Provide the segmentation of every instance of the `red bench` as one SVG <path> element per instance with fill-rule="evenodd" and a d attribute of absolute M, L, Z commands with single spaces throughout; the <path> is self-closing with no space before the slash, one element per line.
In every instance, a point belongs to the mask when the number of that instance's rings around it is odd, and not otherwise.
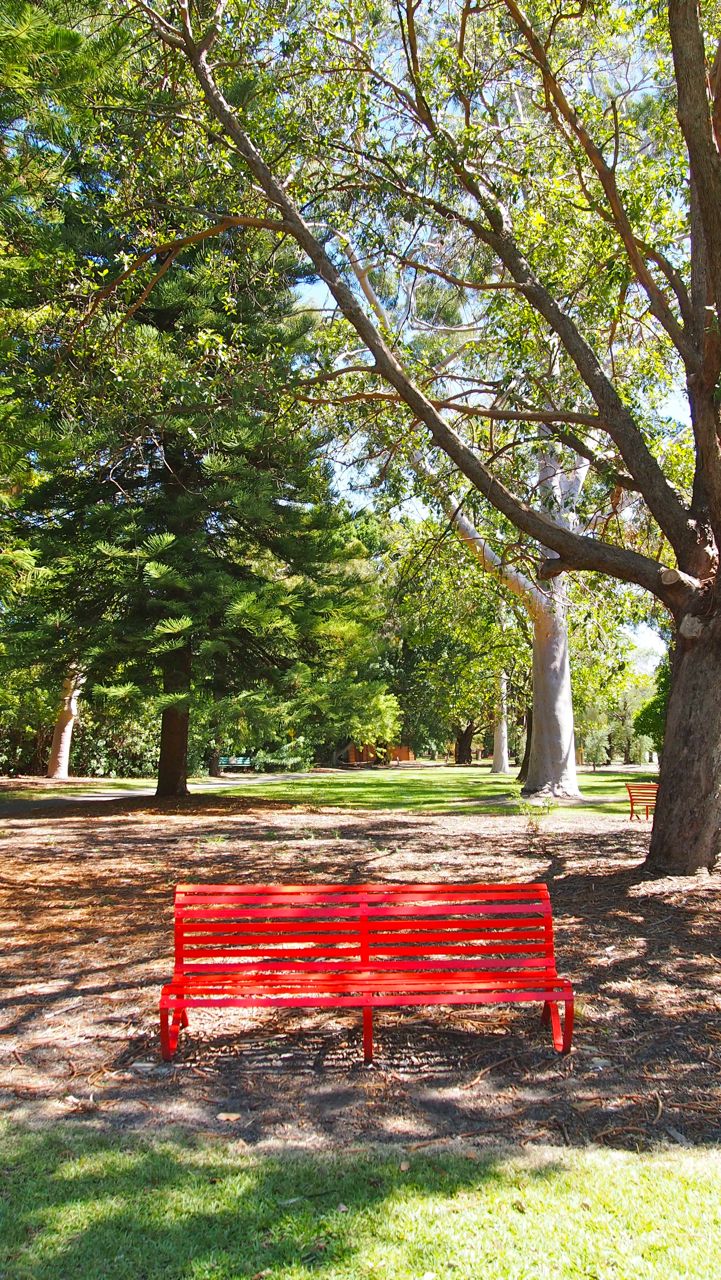
<path fill-rule="evenodd" d="M 166 1060 L 175 1053 L 180 1029 L 188 1025 L 188 1010 L 203 1008 L 290 1006 L 363 1009 L 365 1060 L 373 1060 L 372 1009 L 382 1007 L 539 1001 L 543 1003 L 542 1022 L 550 1025 L 556 1050 L 570 1051 L 573 1025 L 573 994 L 570 982 L 556 974 L 550 896 L 545 884 L 373 884 L 365 885 L 281 885 L 181 884 L 175 892 L 175 966 L 172 980 L 162 988 L 160 1003 L 161 1050 Z M 559 1004 L 565 1005 L 562 1029 Z"/>
<path fill-rule="evenodd" d="M 630 806 L 630 821 L 635 816 L 642 820 L 637 810 L 645 810 L 645 816 L 647 820 L 651 813 L 655 811 L 655 807 L 658 785 L 654 783 L 626 783 Z"/>

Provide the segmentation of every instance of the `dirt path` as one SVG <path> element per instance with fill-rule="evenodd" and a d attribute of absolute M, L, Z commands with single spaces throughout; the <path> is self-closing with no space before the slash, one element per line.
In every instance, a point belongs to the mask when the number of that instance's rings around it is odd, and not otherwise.
<path fill-rule="evenodd" d="M 0 1030 L 0 1101 L 5 1113 L 40 1124 L 62 1117 L 85 1117 L 89 1123 L 157 1130 L 169 1125 L 224 1132 L 249 1145 L 283 1142 L 310 1148 L 362 1140 L 424 1145 L 462 1138 L 481 1145 L 503 1141 L 640 1146 L 721 1141 L 721 942 L 718 877 L 648 883 L 638 871 L 649 833 L 624 819 L 567 812 L 545 820 L 535 835 L 524 818 L 298 810 L 210 796 L 161 808 L 143 798 L 36 807 L 32 818 L 14 815 L 2 821 L 0 906 L 3 997 Z M 377 1014 L 377 1064 L 363 1068 L 359 1014 L 314 1011 L 197 1013 L 173 1065 L 159 1059 L 156 1010 L 159 987 L 172 966 L 172 887 L 179 880 L 447 879 L 546 880 L 555 908 L 559 965 L 580 992 L 575 1053 L 561 1060 L 540 1030 L 536 1008 L 393 1011 Z"/>

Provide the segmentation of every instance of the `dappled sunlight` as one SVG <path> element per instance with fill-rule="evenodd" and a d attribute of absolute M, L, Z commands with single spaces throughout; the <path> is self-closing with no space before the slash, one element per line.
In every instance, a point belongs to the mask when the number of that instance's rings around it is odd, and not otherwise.
<path fill-rule="evenodd" d="M 719 907 L 711 878 L 647 881 L 641 872 L 649 830 L 622 817 L 589 819 L 567 809 L 534 823 L 523 817 L 314 812 L 208 797 L 208 807 L 137 808 L 134 798 L 93 810 L 73 807 L 37 820 L 7 819 L 3 831 L 3 1000 L 0 1087 L 7 1112 L 37 1122 L 75 1116 L 95 1125 L 143 1130 L 172 1125 L 233 1136 L 247 1148 L 286 1143 L 313 1150 L 356 1140 L 427 1143 L 440 1148 L 463 1134 L 479 1148 L 499 1143 L 642 1146 L 713 1142 L 721 1137 L 718 1082 L 721 994 L 717 947 Z M 361 1016 L 354 1010 L 195 1011 L 173 1064 L 160 1062 L 156 1001 L 172 966 L 172 893 L 176 881 L 545 880 L 555 909 L 558 971 L 571 977 L 579 998 L 574 1054 L 566 1060 L 555 1054 L 533 1007 L 384 1010 L 377 1014 L 377 1062 L 371 1071 L 362 1066 Z"/>
<path fill-rule="evenodd" d="M 172 1135 L 160 1142 L 124 1135 L 104 1136 L 75 1124 L 44 1134 L 6 1127 L 0 1134 L 8 1213 L 0 1249 L 0 1268 L 9 1262 L 14 1275 L 43 1280 L 100 1275 L 106 1280 L 155 1280 L 159 1277 L 231 1280 L 238 1276 L 379 1278 L 477 1276 L 480 1265 L 489 1280 L 511 1275 L 552 1275 L 559 1280 L 612 1273 L 621 1280 L 682 1274 L 693 1280 L 706 1280 L 721 1239 L 718 1203 L 721 1190 L 721 1157 L 716 1153 L 644 1156 L 541 1148 L 520 1156 L 501 1151 L 479 1157 L 468 1147 L 440 1157 L 388 1149 L 300 1158 L 290 1150 L 260 1158 L 248 1155 L 236 1142 L 205 1142 Z M 529 1258 L 544 1258 L 544 1270 L 528 1271 Z"/>
<path fill-rule="evenodd" d="M 478 812 L 496 814 L 519 813 L 519 789 L 515 769 L 509 774 L 493 775 L 488 762 L 466 767 L 427 764 L 384 768 L 318 769 L 310 773 L 271 775 L 249 773 L 217 779 L 192 779 L 190 797 L 184 800 L 154 801 L 154 780 L 73 779 L 65 783 L 49 783 L 43 779 L 0 780 L 0 808 L 12 815 L 20 804 L 29 805 L 38 817 L 62 810 L 65 800 L 69 810 L 86 804 L 105 812 L 122 804 L 140 810 L 198 812 L 232 807 L 233 802 L 251 807 L 305 806 L 311 808 L 402 810 L 455 813 Z M 579 769 L 579 782 L 583 799 L 552 800 L 552 809 L 626 814 L 629 810 L 624 782 L 654 780 L 657 773 L 632 766 L 623 768 Z"/>

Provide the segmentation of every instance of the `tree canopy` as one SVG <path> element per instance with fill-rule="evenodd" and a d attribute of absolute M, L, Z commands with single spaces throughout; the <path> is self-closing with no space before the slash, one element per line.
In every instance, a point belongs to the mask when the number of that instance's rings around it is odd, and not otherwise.
<path fill-rule="evenodd" d="M 253 10 L 223 0 L 212 13 L 197 15 L 181 4 L 139 8 L 176 70 L 201 127 L 184 129 L 186 144 L 216 128 L 224 137 L 213 153 L 240 167 L 222 214 L 262 218 L 282 237 L 291 235 L 324 283 L 364 352 L 326 372 L 329 379 L 360 378 L 364 398 L 397 400 L 407 408 L 406 430 L 422 423 L 432 441 L 511 524 L 547 551 L 540 573 L 594 570 L 646 588 L 667 606 L 679 627 L 676 674 L 668 715 L 675 748 L 666 750 L 649 864 L 663 870 L 713 865 L 721 840 L 721 802 L 715 781 L 721 741 L 721 706 L 713 726 L 700 711 L 697 687 L 710 682 L 719 658 L 712 600 L 721 526 L 721 455 L 715 390 L 721 365 L 717 334 L 721 301 L 721 193 L 713 23 L 686 0 L 671 0 L 666 11 L 605 7 L 570 15 L 542 3 L 527 14 L 512 0 L 487 8 L 409 3 L 387 12 L 360 3 L 313 14 L 270 7 Z M 541 428 L 590 464 L 596 509 L 575 529 L 534 499 L 534 469 L 523 465 Z M 673 422 L 665 405 L 673 387 L 684 386 L 695 453 L 688 466 L 686 425 Z M 431 370 L 414 348 L 414 330 L 430 324 L 441 342 L 441 358 Z M 387 325 L 376 304 L 383 293 L 400 299 L 405 323 Z M 380 295 L 370 275 L 384 274 Z"/>
<path fill-rule="evenodd" d="M 473 511 L 500 563 L 519 566 L 532 592 L 545 592 L 546 620 L 567 612 L 577 570 L 629 584 L 632 617 L 643 589 L 677 626 L 668 728 L 649 866 L 662 872 L 714 865 L 721 840 L 721 702 L 709 716 L 700 695 L 718 682 L 716 580 L 721 513 L 718 325 L 721 296 L 720 157 L 715 15 L 678 0 L 661 10 L 607 5 L 569 13 L 553 4 L 440 5 L 430 0 L 383 9 L 363 1 L 302 7 L 223 0 L 214 6 L 142 2 L 129 13 L 108 0 L 46 9 L 11 6 L 2 120 L 12 189 L 7 206 L 4 273 L 7 491 L 21 469 L 29 513 L 62 475 L 67 489 L 87 482 L 110 438 L 153 418 L 156 475 L 188 466 L 207 497 L 216 482 L 233 487 L 231 435 L 266 415 L 284 477 L 296 438 L 346 441 L 358 417 L 385 474 L 422 464 Z M 128 536 L 121 497 L 114 499 L 118 591 L 124 554 L 145 556 L 143 575 L 159 572 L 171 591 L 153 625 L 170 626 L 162 653 L 181 652 L 182 590 L 202 601 L 186 577 L 195 549 L 172 524 L 169 511 Z M 7 521 L 8 582 L 47 555 L 31 516 Z M 132 487 L 147 480 L 124 461 L 114 477 Z M 562 627 L 544 660 L 552 666 L 568 645 Z M 224 645 L 224 623 L 209 610 L 206 629 Z M 380 682 L 378 715 L 393 722 Z M 177 507 L 192 524 L 182 480 Z M 149 652 L 147 619 L 133 633 Z M 25 90 L 32 71 L 40 89 L 31 103 Z M 258 316 L 242 316 L 242 290 Z M 173 536 L 162 551 L 147 538 Z M 28 431 L 18 451 L 18 422 Z"/>

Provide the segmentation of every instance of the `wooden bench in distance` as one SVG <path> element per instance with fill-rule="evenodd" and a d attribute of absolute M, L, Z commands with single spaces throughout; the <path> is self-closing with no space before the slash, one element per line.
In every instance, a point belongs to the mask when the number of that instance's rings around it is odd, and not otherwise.
<path fill-rule="evenodd" d="M 163 987 L 160 1002 L 161 1050 L 166 1060 L 175 1053 L 180 1029 L 188 1025 L 188 1011 L 195 1008 L 256 1007 L 362 1008 L 365 1061 L 373 1058 L 372 1010 L 378 1007 L 542 1002 L 542 1023 L 550 1024 L 555 1048 L 563 1053 L 570 1051 L 573 1025 L 573 994 L 570 982 L 556 973 L 550 898 L 545 884 L 375 884 L 359 885 L 282 885 L 180 884 L 175 893 L 175 968 L 172 980 Z M 559 1007 L 564 1004 L 563 1028 Z"/>
<path fill-rule="evenodd" d="M 636 816 L 641 821 L 641 814 L 636 810 L 645 810 L 645 816 L 647 820 L 651 813 L 655 811 L 655 807 L 658 785 L 654 783 L 626 783 L 630 806 L 630 821 Z"/>

